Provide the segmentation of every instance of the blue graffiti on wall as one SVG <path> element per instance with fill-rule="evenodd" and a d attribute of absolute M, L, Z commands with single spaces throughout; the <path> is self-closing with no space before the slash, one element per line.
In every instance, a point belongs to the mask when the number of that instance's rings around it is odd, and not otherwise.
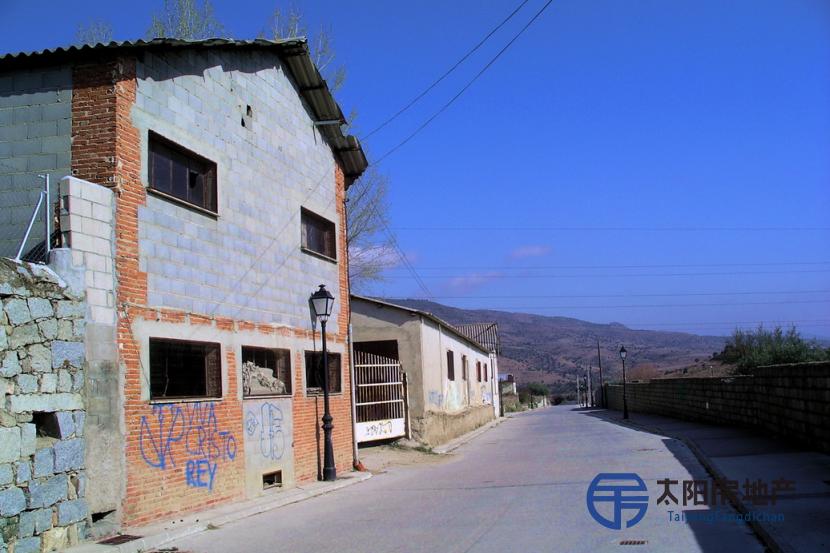
<path fill-rule="evenodd" d="M 213 490 L 219 461 L 231 461 L 235 459 L 237 451 L 236 439 L 230 432 L 220 430 L 215 412 L 215 404 L 211 402 L 206 403 L 199 402 L 183 404 L 153 405 L 151 417 L 141 416 L 140 423 L 139 445 L 141 455 L 147 464 L 158 469 L 179 468 L 173 453 L 174 444 L 183 444 L 185 453 L 184 467 L 187 485 Z"/>
<path fill-rule="evenodd" d="M 275 460 L 282 458 L 285 447 L 285 440 L 282 426 L 283 416 L 281 408 L 273 403 L 263 403 L 260 407 L 258 415 L 254 410 L 248 410 L 245 424 L 248 435 L 253 437 L 258 429 L 260 452 L 264 457 Z"/>

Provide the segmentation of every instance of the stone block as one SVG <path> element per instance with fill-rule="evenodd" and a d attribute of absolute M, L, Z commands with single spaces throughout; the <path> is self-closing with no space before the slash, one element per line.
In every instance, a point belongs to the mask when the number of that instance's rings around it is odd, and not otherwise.
<path fill-rule="evenodd" d="M 0 428 L 0 463 L 6 463 L 16 461 L 21 457 L 21 435 L 19 427 L 11 427 L 9 428 Z"/>
<path fill-rule="evenodd" d="M 52 509 L 42 509 L 34 511 L 35 515 L 35 533 L 40 534 L 52 528 L 53 524 L 53 513 Z"/>
<path fill-rule="evenodd" d="M 79 318 L 84 316 L 85 307 L 84 303 L 66 300 L 62 300 L 57 303 L 57 317 L 62 319 L 65 318 Z"/>
<path fill-rule="evenodd" d="M 83 409 L 83 399 L 78 393 L 56 393 L 54 394 L 38 394 L 18 395 L 8 396 L 8 402 L 9 410 L 13 413 L 23 413 L 39 411 L 51 412 L 69 410 L 76 410 Z"/>
<path fill-rule="evenodd" d="M 88 511 L 88 507 L 85 499 L 75 499 L 77 500 L 66 501 L 58 504 L 57 515 L 58 513 L 58 524 L 63 526 L 86 519 Z"/>
<path fill-rule="evenodd" d="M 67 493 L 68 480 L 66 474 L 61 474 L 40 482 L 35 481 L 30 483 L 29 488 L 29 508 L 39 508 L 48 507 L 58 502 L 66 499 Z"/>
<path fill-rule="evenodd" d="M 14 328 L 9 339 L 9 348 L 14 349 L 43 341 L 42 340 L 38 326 L 34 323 L 29 323 Z"/>
<path fill-rule="evenodd" d="M 58 371 L 57 392 L 70 392 L 72 389 L 72 376 L 70 372 L 62 369 Z"/>
<path fill-rule="evenodd" d="M 12 325 L 21 325 L 30 322 L 32 318 L 28 305 L 26 300 L 15 298 L 4 301 L 4 309 L 8 319 Z"/>
<path fill-rule="evenodd" d="M 41 393 L 55 393 L 57 388 L 57 375 L 54 373 L 46 373 L 41 376 L 40 383 L 40 389 Z"/>
<path fill-rule="evenodd" d="M 18 538 L 24 538 L 32 536 L 35 531 L 35 521 L 36 517 L 34 511 L 23 511 L 20 515 L 19 519 L 18 534 Z"/>
<path fill-rule="evenodd" d="M 42 551 L 63 551 L 70 545 L 69 538 L 69 528 L 57 526 L 42 534 Z"/>
<path fill-rule="evenodd" d="M 19 424 L 21 431 L 21 457 L 27 457 L 32 455 L 35 453 L 37 437 L 36 434 L 36 425 L 31 423 Z"/>
<path fill-rule="evenodd" d="M 54 316 L 54 312 L 51 303 L 48 299 L 40 298 L 29 298 L 27 302 L 30 314 L 33 319 L 41 319 Z"/>
<path fill-rule="evenodd" d="M 35 536 L 18 540 L 15 544 L 14 553 L 41 553 L 41 536 Z M 44 551 L 53 551 L 53 549 L 44 549 Z"/>
<path fill-rule="evenodd" d="M 73 381 L 72 392 L 78 392 L 82 390 L 84 386 L 85 378 L 84 371 L 80 370 L 73 375 Z"/>
<path fill-rule="evenodd" d="M 0 491 L 0 516 L 7 517 L 15 516 L 26 508 L 26 498 L 22 488 L 12 487 L 4 490 Z"/>
<path fill-rule="evenodd" d="M 71 340 L 73 337 L 73 330 L 72 321 L 66 320 L 58 321 L 57 339 L 61 340 Z"/>
<path fill-rule="evenodd" d="M 5 326 L 0 325 L 0 351 L 6 350 L 8 346 L 8 337 Z"/>
<path fill-rule="evenodd" d="M 56 413 L 57 429 L 61 440 L 69 438 L 73 434 L 75 433 L 75 420 L 73 415 L 71 412 L 63 411 Z"/>
<path fill-rule="evenodd" d="M 11 377 L 20 373 L 21 369 L 17 352 L 13 351 L 7 351 L 3 358 L 2 364 L 0 364 L 0 376 L 5 377 Z"/>
<path fill-rule="evenodd" d="M 12 483 L 13 479 L 13 470 L 11 464 L 0 464 L 0 486 Z"/>
<path fill-rule="evenodd" d="M 63 472 L 68 470 L 79 469 L 84 466 L 85 438 L 76 438 L 75 439 L 63 440 L 56 442 L 53 447 L 55 460 L 54 465 L 55 472 Z"/>
<path fill-rule="evenodd" d="M 36 451 L 34 458 L 34 476 L 37 477 L 51 476 L 55 471 L 55 456 L 52 448 L 41 448 Z"/>
<path fill-rule="evenodd" d="M 49 340 L 53 340 L 57 338 L 58 332 L 58 321 L 53 318 L 49 318 L 42 321 L 38 322 L 38 327 L 44 339 Z"/>
<path fill-rule="evenodd" d="M 34 393 L 38 391 L 38 381 L 36 375 L 24 374 L 18 374 L 15 379 L 17 383 L 20 393 L 25 394 L 30 394 Z"/>
<path fill-rule="evenodd" d="M 82 368 L 84 360 L 85 354 L 84 344 L 82 342 L 52 341 L 52 368 L 65 368 L 63 363 L 68 363 L 68 365 L 77 368 Z"/>
<path fill-rule="evenodd" d="M 23 366 L 27 371 L 44 373 L 51 372 L 52 354 L 48 348 L 40 343 L 27 347 L 27 357 L 24 361 Z"/>
<path fill-rule="evenodd" d="M 26 483 L 30 481 L 32 477 L 31 470 L 31 466 L 29 461 L 23 461 L 16 463 L 16 484 L 20 485 Z"/>
<path fill-rule="evenodd" d="M 86 411 L 74 411 L 74 422 L 75 432 L 78 437 L 83 436 L 84 432 L 85 423 L 86 417 Z"/>

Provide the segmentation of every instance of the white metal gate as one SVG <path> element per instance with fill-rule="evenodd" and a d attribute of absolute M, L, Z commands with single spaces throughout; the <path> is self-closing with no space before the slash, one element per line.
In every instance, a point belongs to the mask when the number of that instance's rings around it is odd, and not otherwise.
<path fill-rule="evenodd" d="M 359 351 L 354 352 L 356 428 L 356 439 L 358 443 L 405 436 L 407 423 L 406 384 L 405 375 L 397 359 Z"/>

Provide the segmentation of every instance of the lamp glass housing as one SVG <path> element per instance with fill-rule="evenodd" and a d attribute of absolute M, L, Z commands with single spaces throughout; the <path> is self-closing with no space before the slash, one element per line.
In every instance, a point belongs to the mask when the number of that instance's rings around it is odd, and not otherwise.
<path fill-rule="evenodd" d="M 619 351 L 620 356 L 623 361 L 626 357 L 627 353 L 627 351 L 624 346 L 622 346 Z"/>
<path fill-rule="evenodd" d="M 310 302 L 313 311 L 312 315 L 321 321 L 326 322 L 329 318 L 333 309 L 334 298 L 330 292 L 321 284 L 318 290 L 311 295 Z"/>

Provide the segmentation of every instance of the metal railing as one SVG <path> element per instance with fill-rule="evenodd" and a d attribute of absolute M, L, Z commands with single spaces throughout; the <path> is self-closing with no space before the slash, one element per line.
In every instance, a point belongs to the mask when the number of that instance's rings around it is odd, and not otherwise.
<path fill-rule="evenodd" d="M 39 192 L 37 202 L 28 221 L 25 232 L 21 238 L 14 257 L 15 261 L 24 261 L 44 264 L 48 263 L 50 251 L 60 245 L 60 230 L 52 228 L 59 226 L 54 224 L 57 220 L 54 207 L 56 204 L 51 201 L 52 193 L 49 173 L 37 176 L 44 181 L 44 189 Z M 33 246 L 27 248 L 39 217 L 42 213 L 43 238 L 35 242 Z M 41 232 L 37 232 L 34 236 L 39 236 Z"/>

